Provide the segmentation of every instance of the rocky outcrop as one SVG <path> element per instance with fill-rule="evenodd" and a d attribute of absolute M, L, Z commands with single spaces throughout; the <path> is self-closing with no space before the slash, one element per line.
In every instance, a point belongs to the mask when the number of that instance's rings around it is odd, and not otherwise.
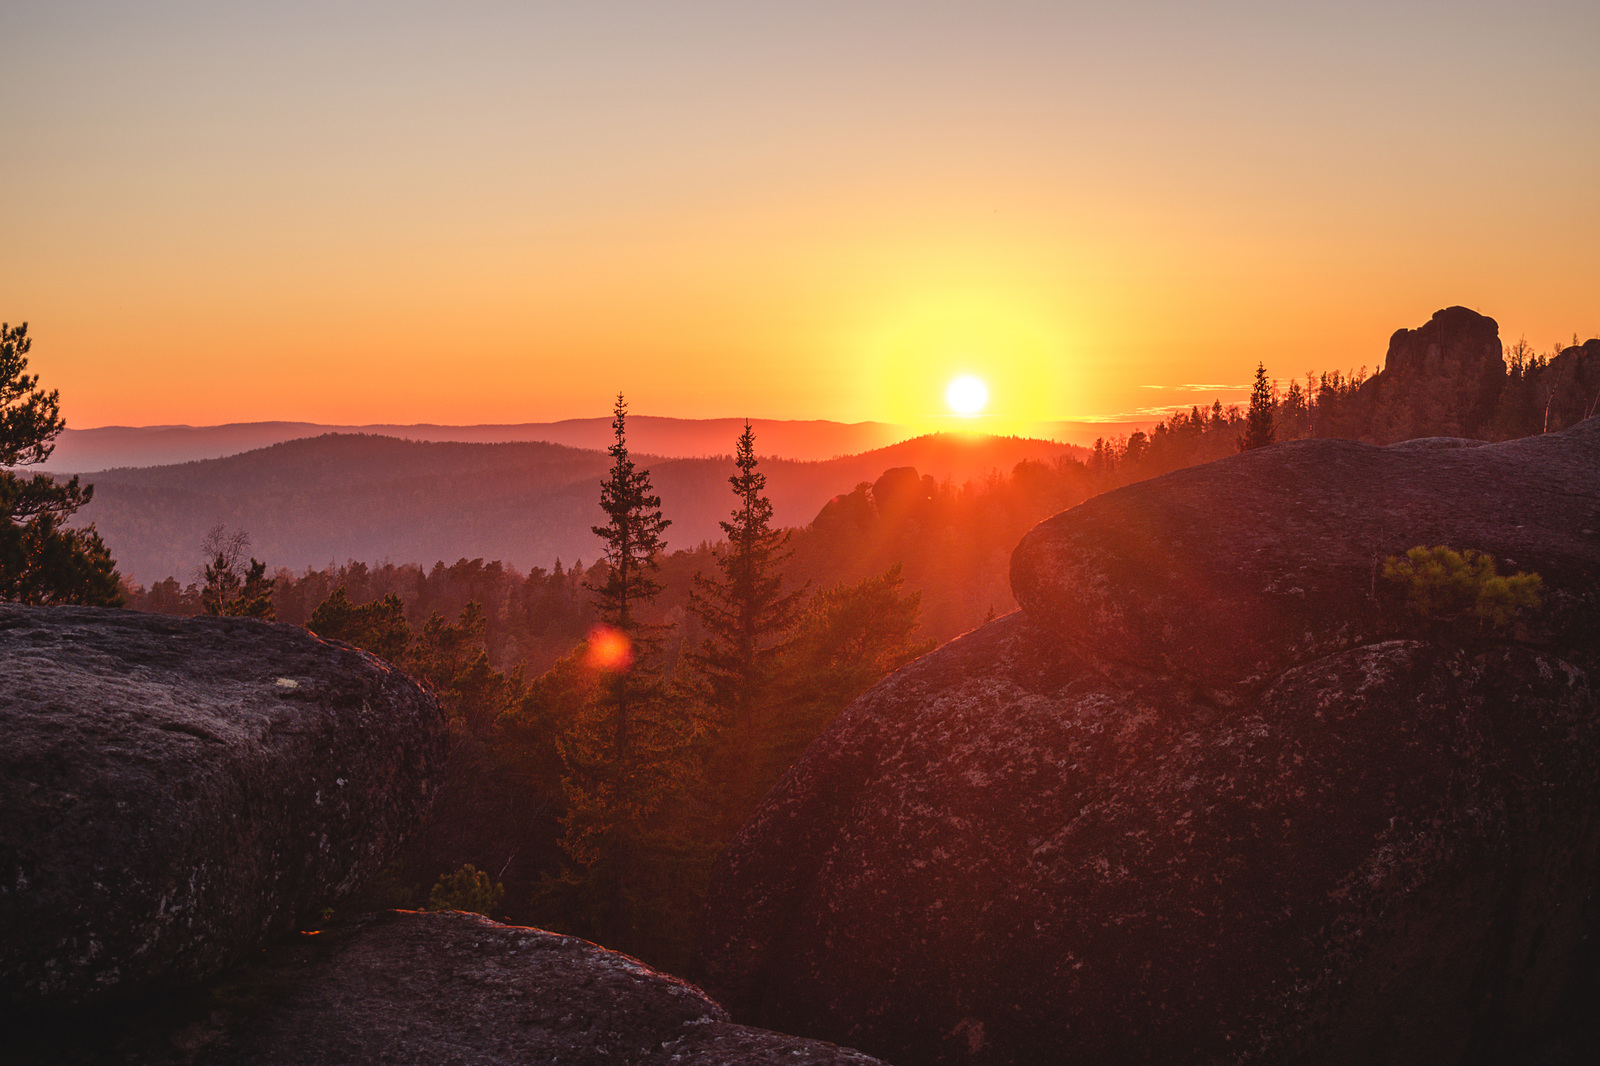
<path fill-rule="evenodd" d="M 1384 448 L 1343 440 L 1305 441 L 1252 452 L 1123 488 L 1044 521 L 1022 540 L 1012 558 L 1012 590 L 1032 620 L 1058 634 L 1076 654 L 1103 664 L 1126 663 L 1171 680 L 1221 686 L 1268 678 L 1288 665 L 1374 641 L 1398 621 L 1377 574 L 1384 558 L 1423 543 L 1492 552 L 1504 566 L 1539 572 L 1549 588 L 1537 625 L 1564 649 L 1600 631 L 1600 419 L 1565 432 L 1492 445 L 1457 439 L 1419 439 Z"/>
<path fill-rule="evenodd" d="M 0 1012 L 63 1008 L 164 989 L 210 977 L 267 938 L 294 929 L 297 917 L 333 902 L 387 862 L 426 809 L 443 769 L 447 734 L 437 702 L 406 676 L 365 652 L 319 639 L 297 627 L 240 619 L 184 619 L 92 608 L 35 608 L 0 604 L 0 992 Z"/>
<path fill-rule="evenodd" d="M 534 929 L 505 926 L 472 914 L 392 912 L 368 916 L 273 949 L 204 996 L 173 1004 L 156 1020 L 125 1015 L 91 1033 L 24 1033 L 20 1049 L 41 1066 L 75 1066 L 134 1060 L 152 1066 L 318 1066 L 353 1063 L 384 1063 L 390 1066 L 500 1066 L 511 1063 L 614 1063 L 632 1066 L 871 1066 L 879 1061 L 847 1049 L 734 1024 L 723 1009 L 695 987 L 587 942 Z"/>
<path fill-rule="evenodd" d="M 694 975 L 742 1020 L 851 1044 L 894 1061 L 929 1063 L 1450 1063 L 1507 1056 L 1560 1032 L 1592 998 L 1600 971 L 1600 711 L 1592 678 L 1600 659 L 1600 420 L 1563 433 L 1503 444 L 1425 440 L 1388 448 L 1328 440 L 1279 445 L 1117 490 L 1041 524 L 1013 555 L 1013 588 L 1024 608 L 921 659 L 863 696 L 817 741 L 742 830 L 713 875 Z M 1435 639 L 1396 610 L 1375 570 L 1385 555 L 1432 543 L 1490 551 L 1545 579 L 1544 608 L 1515 639 Z"/>
<path fill-rule="evenodd" d="M 1361 400 L 1369 421 L 1363 435 L 1384 444 L 1416 437 L 1418 429 L 1434 434 L 1465 437 L 1480 437 L 1492 419 L 1506 373 L 1496 321 L 1464 307 L 1451 307 L 1437 312 L 1419 329 L 1398 329 L 1391 337 L 1383 370 L 1361 386 Z"/>

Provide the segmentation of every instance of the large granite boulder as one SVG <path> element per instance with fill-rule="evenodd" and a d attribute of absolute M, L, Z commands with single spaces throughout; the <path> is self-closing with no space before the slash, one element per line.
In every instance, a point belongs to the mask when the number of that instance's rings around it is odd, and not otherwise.
<path fill-rule="evenodd" d="M 425 812 L 443 769 L 447 743 L 444 719 L 436 701 L 408 677 L 372 656 L 293 627 L 243 619 L 185 619 L 95 608 L 0 606 L 0 941 L 0 1013 L 66 1007 L 163 989 L 212 976 L 268 937 L 290 930 L 306 912 L 332 903 L 384 865 Z"/>
<path fill-rule="evenodd" d="M 583 940 L 529 928 L 505 926 L 473 914 L 393 912 L 371 915 L 271 949 L 213 987 L 176 997 L 153 1015 L 112 1011 L 95 1025 L 65 1033 L 31 1030 L 12 1035 L 13 1047 L 39 1066 L 93 1066 L 113 1060 L 154 1066 L 330 1066 L 381 1062 L 390 1066 L 502 1066 L 515 1063 L 610 1063 L 642 1066 L 872 1066 L 879 1060 L 829 1044 L 732 1024 L 725 1010 L 691 985 Z"/>
<path fill-rule="evenodd" d="M 1343 439 L 1304 441 L 1251 452 L 1126 487 L 1044 521 L 1024 538 L 1012 555 L 1012 590 L 1031 620 L 1058 634 L 1075 653 L 1098 661 L 1123 662 L 1183 682 L 1219 685 L 1219 699 L 1234 683 L 1263 681 L 1290 664 L 1373 641 L 1398 620 L 1379 575 L 1384 558 L 1420 544 L 1472 548 L 1494 554 L 1503 566 L 1539 572 L 1548 587 L 1537 628 L 1564 648 L 1600 633 L 1600 419 L 1563 432 L 1492 445 L 1470 440 L 1428 438 L 1382 448 Z"/>
<path fill-rule="evenodd" d="M 1496 445 L 1431 440 L 1385 448 L 1334 440 L 1284 444 L 1120 489 L 1043 523 L 1013 555 L 1013 588 L 1024 607 L 914 663 L 864 695 L 818 740 L 745 826 L 714 872 L 693 975 L 744 1021 L 852 1044 L 893 1061 L 928 1063 L 1448 1063 L 1508 1056 L 1561 1032 L 1600 985 L 1600 710 L 1592 677 L 1600 661 L 1600 420 L 1558 435 Z M 1375 572 L 1385 555 L 1436 543 L 1491 551 L 1544 578 L 1544 608 L 1506 638 L 1444 636 L 1407 618 Z"/>

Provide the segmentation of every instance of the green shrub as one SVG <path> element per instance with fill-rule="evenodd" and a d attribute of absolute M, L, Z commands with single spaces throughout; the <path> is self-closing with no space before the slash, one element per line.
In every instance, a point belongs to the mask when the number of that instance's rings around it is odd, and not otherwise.
<path fill-rule="evenodd" d="M 503 884 L 492 883 L 487 872 L 477 870 L 469 862 L 453 873 L 441 877 L 430 891 L 426 909 L 430 911 L 456 910 L 481 914 L 488 916 L 491 910 L 498 906 L 504 895 Z"/>
<path fill-rule="evenodd" d="M 1537 573 L 1498 574 L 1495 557 L 1469 549 L 1459 553 L 1446 546 L 1414 546 L 1402 556 L 1390 556 L 1383 562 L 1382 577 L 1402 589 L 1408 610 L 1423 622 L 1451 626 L 1474 626 L 1481 631 L 1502 631 L 1510 628 L 1524 610 L 1532 611 L 1539 607 L 1542 581 Z"/>

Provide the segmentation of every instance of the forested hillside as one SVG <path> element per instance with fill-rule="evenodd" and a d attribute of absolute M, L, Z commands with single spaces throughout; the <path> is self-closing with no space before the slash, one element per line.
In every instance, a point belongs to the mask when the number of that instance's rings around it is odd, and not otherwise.
<path fill-rule="evenodd" d="M 1089 496 L 1094 483 L 1085 465 L 1065 454 L 1051 461 L 1023 459 L 1006 472 L 992 469 L 976 479 L 939 481 L 913 467 L 894 467 L 827 501 L 810 524 L 790 530 L 794 554 L 783 570 L 791 586 L 818 589 L 861 580 L 901 565 L 906 590 L 922 594 L 918 637 L 943 641 L 1015 606 L 1006 578 L 1006 561 L 1017 538 L 1040 519 Z M 372 563 L 354 560 L 297 570 L 279 565 L 268 547 L 251 531 L 250 555 L 267 560 L 276 572 L 273 601 L 277 619 L 302 625 L 335 588 L 342 586 L 356 605 L 396 594 L 411 625 L 420 626 L 435 614 L 454 619 L 470 602 L 480 605 L 491 662 L 503 670 L 523 663 L 530 672 L 545 669 L 583 637 L 596 618 L 584 582 L 599 583 L 598 542 L 588 533 L 573 554 L 553 559 L 550 565 L 524 568 L 499 558 L 459 557 L 452 563 Z M 686 608 L 693 575 L 711 568 L 711 547 L 703 542 L 661 557 L 664 592 L 646 611 L 651 620 L 679 625 L 676 641 L 693 643 L 700 637 Z M 197 549 L 189 568 L 163 580 L 134 587 L 130 606 L 164 613 L 197 614 L 202 608 L 193 570 L 200 557 Z M 709 506 L 727 509 L 714 495 L 727 496 L 727 460 L 708 475 Z M 586 520 L 593 501 L 576 493 L 597 494 L 589 487 L 572 490 L 574 521 Z M 934 441 L 928 453 L 937 462 L 941 448 L 955 453 L 965 443 Z M 1022 442 L 999 442 L 991 456 L 1022 448 Z M 887 458 L 905 453 L 899 445 Z"/>
<path fill-rule="evenodd" d="M 161 467 L 110 470 L 92 474 L 95 499 L 83 512 L 110 545 L 124 577 L 146 586 L 172 575 L 187 584 L 199 563 L 198 544 L 217 523 L 249 532 L 254 553 L 274 566 L 300 571 L 353 560 L 422 564 L 466 558 L 498 559 L 522 571 L 596 556 L 591 527 L 600 521 L 596 487 L 608 461 L 604 453 L 545 443 L 426 443 L 374 436 L 330 434 L 217 459 Z M 910 466 L 956 486 L 1028 460 L 1048 461 L 1085 451 L 1054 442 L 992 437 L 929 436 L 830 461 L 763 460 L 777 523 L 786 526 L 807 525 L 831 497 L 896 466 Z M 663 459 L 640 455 L 652 473 L 669 520 L 668 545 L 674 551 L 719 539 L 729 459 Z"/>

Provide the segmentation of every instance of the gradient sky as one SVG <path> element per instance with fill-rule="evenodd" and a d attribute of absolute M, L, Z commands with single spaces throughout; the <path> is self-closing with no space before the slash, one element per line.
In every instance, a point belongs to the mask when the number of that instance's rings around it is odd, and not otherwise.
<path fill-rule="evenodd" d="M 328 422 L 523 422 L 605 414 L 619 388 L 640 414 L 938 422 L 947 380 L 962 370 L 988 379 L 995 421 L 1108 417 L 1166 404 L 1240 398 L 1258 359 L 1277 377 L 1381 363 L 1389 333 L 1452 303 L 1475 307 L 1539 348 L 1600 333 L 1600 11 L 1595 1 L 1498 3 L 733 3 L 56 3 L 0 5 L 0 126 L 8 150 L 0 174 L 0 319 L 30 322 L 34 364 L 74 427 L 292 419 Z"/>

